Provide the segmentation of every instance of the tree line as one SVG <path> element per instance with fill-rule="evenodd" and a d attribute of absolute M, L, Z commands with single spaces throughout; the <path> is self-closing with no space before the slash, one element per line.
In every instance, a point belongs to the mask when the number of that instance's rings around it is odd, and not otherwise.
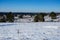
<path fill-rule="evenodd" d="M 11 12 L 10 12 L 6 14 L 6 19 L 4 15 L 2 20 L 1 18 L 0 21 L 1 22 L 14 22 L 14 14 Z M 44 22 L 45 21 L 44 16 L 47 16 L 43 13 L 39 13 L 41 14 L 36 14 L 36 16 L 34 18 L 34 22 Z M 55 12 L 52 12 L 48 15 L 52 18 L 50 19 L 56 19 L 56 13 Z M 18 16 L 21 18 L 24 16 L 22 15 Z M 0 16 L 1 16 L 1 15 L 0 14 Z"/>

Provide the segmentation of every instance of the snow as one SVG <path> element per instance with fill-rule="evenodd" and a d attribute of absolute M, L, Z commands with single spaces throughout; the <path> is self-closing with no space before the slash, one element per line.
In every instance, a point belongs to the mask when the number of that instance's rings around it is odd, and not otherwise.
<path fill-rule="evenodd" d="M 32 16 L 28 15 L 23 15 L 23 18 L 28 18 L 26 17 L 30 18 Z"/>
<path fill-rule="evenodd" d="M 34 17 L 32 17 L 28 15 L 27 16 L 23 16 L 23 18 L 15 18 L 14 22 L 19 22 L 19 23 L 26 23 L 26 22 L 29 23 L 34 21 Z M 28 16 L 28 17 L 27 17 Z"/>
<path fill-rule="evenodd" d="M 45 26 L 45 28 L 51 28 L 58 29 L 59 26 Z"/>
<path fill-rule="evenodd" d="M 33 22 L 31 23 L 0 23 L 0 40 L 60 40 L 60 23 L 58 22 L 36 22 L 38 23 Z"/>
<path fill-rule="evenodd" d="M 45 21 L 51 21 L 52 20 L 50 16 L 49 18 L 49 15 L 48 15 L 44 17 Z"/>

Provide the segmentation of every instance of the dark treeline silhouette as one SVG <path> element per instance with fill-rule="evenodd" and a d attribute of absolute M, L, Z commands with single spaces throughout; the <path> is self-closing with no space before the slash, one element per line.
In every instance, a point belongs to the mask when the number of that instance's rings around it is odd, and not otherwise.
<path fill-rule="evenodd" d="M 44 22 L 45 21 L 44 16 L 48 15 L 52 18 L 50 19 L 56 19 L 56 16 L 60 14 L 60 13 L 51 12 L 49 13 L 29 13 L 25 12 L 27 13 L 21 12 L 0 12 L 0 22 L 14 22 L 14 17 L 18 15 L 19 15 L 19 18 L 23 18 L 23 15 L 28 15 L 32 16 L 30 17 L 35 16 L 34 18 L 34 22 Z"/>

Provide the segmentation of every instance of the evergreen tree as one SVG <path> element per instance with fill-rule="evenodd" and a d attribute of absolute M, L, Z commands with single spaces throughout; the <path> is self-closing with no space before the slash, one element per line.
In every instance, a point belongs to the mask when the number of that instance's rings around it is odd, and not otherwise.
<path fill-rule="evenodd" d="M 56 19 L 56 14 L 53 12 L 51 12 L 50 15 L 51 19 Z"/>
<path fill-rule="evenodd" d="M 44 22 L 44 15 L 45 14 L 42 13 L 38 14 L 36 17 L 35 15 L 34 21 L 37 22 Z"/>
<path fill-rule="evenodd" d="M 13 16 L 12 12 L 9 12 L 7 15 L 7 21 L 12 22 L 14 22 L 14 14 Z"/>

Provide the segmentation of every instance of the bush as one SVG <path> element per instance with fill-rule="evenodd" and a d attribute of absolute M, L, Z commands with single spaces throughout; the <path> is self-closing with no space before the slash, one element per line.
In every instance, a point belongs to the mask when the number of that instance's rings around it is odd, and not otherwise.
<path fill-rule="evenodd" d="M 56 14 L 53 12 L 51 12 L 50 15 L 51 19 L 56 19 Z"/>
<path fill-rule="evenodd" d="M 40 13 L 41 14 L 36 15 L 34 19 L 34 22 L 44 22 L 44 14 Z"/>
<path fill-rule="evenodd" d="M 13 16 L 12 12 L 9 12 L 7 15 L 7 21 L 12 22 L 14 22 L 14 14 Z"/>

